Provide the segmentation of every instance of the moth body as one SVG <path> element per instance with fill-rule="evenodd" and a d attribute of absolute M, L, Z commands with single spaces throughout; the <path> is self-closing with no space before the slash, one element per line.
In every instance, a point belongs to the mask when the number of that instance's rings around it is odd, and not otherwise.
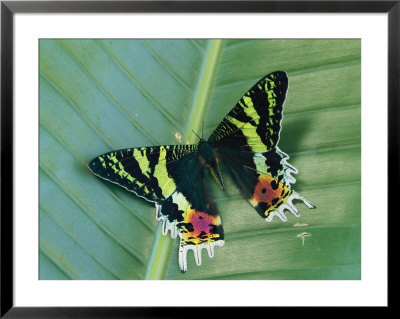
<path fill-rule="evenodd" d="M 201 138 L 198 144 L 198 151 L 200 162 L 203 165 L 209 169 L 211 174 L 217 183 L 221 188 L 222 189 L 224 189 L 224 185 L 223 182 L 218 163 L 218 159 L 214 149 L 213 148 L 211 144 L 207 141 Z"/>

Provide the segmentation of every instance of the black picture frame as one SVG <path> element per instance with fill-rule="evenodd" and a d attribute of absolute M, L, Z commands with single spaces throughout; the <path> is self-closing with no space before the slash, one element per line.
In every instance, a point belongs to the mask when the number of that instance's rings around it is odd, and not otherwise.
<path fill-rule="evenodd" d="M 389 212 L 392 207 L 395 214 L 398 210 L 394 206 L 396 184 L 399 178 L 399 147 L 400 141 L 399 130 L 400 54 L 400 1 L 363 1 L 358 1 L 1 1 L 1 8 L 1 309 L 0 318 L 120 318 L 169 317 L 173 318 L 189 315 L 186 311 L 176 308 L 108 307 L 15 307 L 13 297 L 13 53 L 13 32 L 14 14 L 19 13 L 102 13 L 137 12 L 169 12 L 180 13 L 203 12 L 245 12 L 252 13 L 259 12 L 282 13 L 388 13 L 388 160 L 388 196 Z M 223 315 L 224 309 L 218 308 L 213 310 L 213 316 Z M 296 316 L 304 312 L 305 308 L 296 310 Z M 390 297 L 388 302 L 390 308 Z"/>

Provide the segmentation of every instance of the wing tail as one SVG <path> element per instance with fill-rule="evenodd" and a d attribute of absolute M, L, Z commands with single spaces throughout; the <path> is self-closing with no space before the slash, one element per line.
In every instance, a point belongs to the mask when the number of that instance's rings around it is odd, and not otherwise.
<path fill-rule="evenodd" d="M 169 229 L 172 238 L 180 237 L 179 250 L 179 265 L 181 272 L 186 272 L 187 268 L 187 254 L 188 250 L 193 250 L 195 260 L 197 265 L 201 265 L 201 252 L 204 247 L 207 251 L 210 258 L 214 256 L 214 246 L 222 246 L 224 242 L 224 235 L 220 217 L 212 208 L 206 211 L 202 211 L 198 209 L 181 193 L 177 191 L 157 206 L 157 212 L 158 220 L 162 221 L 163 225 L 163 232 L 165 236 Z"/>

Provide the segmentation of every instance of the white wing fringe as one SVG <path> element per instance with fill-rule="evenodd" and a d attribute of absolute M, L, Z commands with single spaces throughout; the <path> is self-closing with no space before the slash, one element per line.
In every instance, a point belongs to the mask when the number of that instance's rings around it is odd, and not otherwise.
<path fill-rule="evenodd" d="M 209 243 L 204 243 L 200 245 L 185 245 L 184 239 L 183 238 L 183 234 L 180 234 L 179 257 L 179 267 L 182 273 L 186 272 L 187 270 L 187 254 L 188 250 L 193 250 L 194 256 L 197 266 L 200 266 L 202 260 L 201 251 L 204 247 L 206 249 L 210 258 L 213 258 L 214 254 L 214 247 L 217 246 L 223 246 L 224 244 L 224 240 L 220 240 L 215 242 Z"/>
<path fill-rule="evenodd" d="M 287 218 L 284 212 L 285 209 L 292 213 L 295 217 L 300 217 L 300 213 L 299 215 L 298 210 L 292 202 L 295 199 L 302 200 L 307 207 L 311 209 L 315 208 L 316 207 L 301 196 L 296 192 L 292 190 L 292 194 L 285 200 L 285 202 L 278 207 L 277 210 L 272 211 L 270 215 L 266 218 L 264 219 L 268 222 L 272 221 L 274 216 L 276 216 L 282 220 L 283 222 L 287 222 Z"/>

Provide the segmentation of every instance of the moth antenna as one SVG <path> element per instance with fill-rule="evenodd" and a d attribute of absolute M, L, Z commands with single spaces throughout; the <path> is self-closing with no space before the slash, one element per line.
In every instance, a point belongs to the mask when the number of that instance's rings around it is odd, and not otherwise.
<path fill-rule="evenodd" d="M 203 139 L 193 130 L 192 131 L 199 139 Z"/>

